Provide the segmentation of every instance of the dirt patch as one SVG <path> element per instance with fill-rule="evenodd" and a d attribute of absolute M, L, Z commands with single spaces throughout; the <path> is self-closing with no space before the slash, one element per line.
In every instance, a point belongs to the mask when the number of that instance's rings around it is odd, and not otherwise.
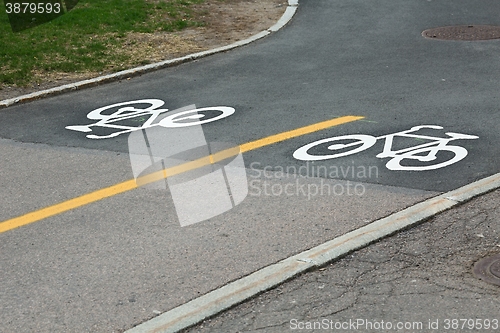
<path fill-rule="evenodd" d="M 35 72 L 35 81 L 27 87 L 6 86 L 0 87 L 0 100 L 12 98 L 26 94 L 107 74 L 112 73 L 115 66 L 121 68 L 131 68 L 143 64 L 152 63 L 175 58 L 192 53 L 230 44 L 234 42 L 251 36 L 272 26 L 279 19 L 286 9 L 287 2 L 283 0 L 212 0 L 204 4 L 193 7 L 197 20 L 204 23 L 204 27 L 189 28 L 180 32 L 168 33 L 164 32 L 152 33 L 130 33 L 121 47 L 110 51 L 115 52 L 124 52 L 131 56 L 131 60 L 125 64 L 110 65 L 108 70 L 98 73 L 94 72 L 80 73 L 53 73 Z"/>

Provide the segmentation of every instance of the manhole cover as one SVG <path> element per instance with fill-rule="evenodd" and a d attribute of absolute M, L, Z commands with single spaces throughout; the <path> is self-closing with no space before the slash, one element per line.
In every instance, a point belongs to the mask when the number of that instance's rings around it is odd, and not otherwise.
<path fill-rule="evenodd" d="M 422 32 L 422 35 L 427 38 L 445 40 L 455 40 L 472 41 L 481 40 L 500 39 L 500 26 L 484 25 L 464 25 L 462 26 L 452 26 L 440 27 L 426 30 Z"/>
<path fill-rule="evenodd" d="M 485 258 L 477 262 L 474 266 L 473 272 L 475 276 L 485 281 L 486 282 L 500 286 L 500 254 L 492 257 Z"/>

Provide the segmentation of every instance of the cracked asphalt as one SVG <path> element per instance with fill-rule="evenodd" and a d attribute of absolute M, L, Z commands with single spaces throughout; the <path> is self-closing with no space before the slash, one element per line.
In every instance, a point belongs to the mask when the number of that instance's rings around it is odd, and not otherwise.
<path fill-rule="evenodd" d="M 320 332 L 326 331 L 357 332 L 496 332 L 500 330 L 494 323 L 500 320 L 500 287 L 484 282 L 473 275 L 472 270 L 475 263 L 482 258 L 500 253 L 500 190 L 496 190 L 436 216 L 420 225 L 382 240 L 324 267 L 304 274 L 196 326 L 184 331 L 185 333 L 204 332 L 264 332 L 269 333 L 295 331 Z M 395 326 L 399 323 L 416 326 L 400 330 Z M 491 321 L 490 328 L 486 329 L 487 318 Z M 471 323 L 480 319 L 483 327 L 479 328 L 479 322 Z M 309 329 L 316 321 L 317 328 Z M 344 330 L 340 325 L 344 323 Z"/>

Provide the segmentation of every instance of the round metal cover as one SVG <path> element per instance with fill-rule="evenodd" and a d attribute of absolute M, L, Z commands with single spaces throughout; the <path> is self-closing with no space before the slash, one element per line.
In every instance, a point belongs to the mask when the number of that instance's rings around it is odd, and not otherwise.
<path fill-rule="evenodd" d="M 477 262 L 474 266 L 473 272 L 475 276 L 485 281 L 486 282 L 500 286 L 500 254 L 492 257 L 485 258 Z"/>
<path fill-rule="evenodd" d="M 500 39 L 500 26 L 486 25 L 464 25 L 462 26 L 451 26 L 441 27 L 425 30 L 422 33 L 423 36 L 431 39 L 450 40 L 472 41 L 481 40 Z"/>

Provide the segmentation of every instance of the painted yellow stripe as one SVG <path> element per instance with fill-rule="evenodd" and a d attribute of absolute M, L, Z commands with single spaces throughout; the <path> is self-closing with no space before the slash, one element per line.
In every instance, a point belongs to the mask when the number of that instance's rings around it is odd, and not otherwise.
<path fill-rule="evenodd" d="M 215 163 L 220 162 L 226 159 L 236 156 L 241 153 L 241 148 L 240 146 L 236 146 L 213 154 L 209 156 L 213 157 L 213 162 L 211 163 Z"/>
<path fill-rule="evenodd" d="M 314 124 L 293 130 L 270 136 L 264 138 L 240 145 L 240 148 L 243 153 L 249 151 L 293 138 L 311 133 L 331 127 L 350 122 L 362 119 L 365 117 L 357 116 L 346 116 Z"/>
<path fill-rule="evenodd" d="M 129 180 L 124 182 L 105 188 L 96 191 L 73 199 L 26 214 L 0 223 L 0 233 L 28 224 L 77 208 L 94 202 L 105 198 L 137 188 L 135 180 Z"/>
<path fill-rule="evenodd" d="M 307 126 L 267 137 L 240 145 L 239 147 L 231 148 L 197 160 L 189 162 L 144 176 L 130 180 L 105 188 L 41 209 L 0 223 L 0 233 L 8 231 L 76 208 L 122 193 L 135 189 L 139 186 L 150 183 L 220 161 L 236 155 L 240 152 L 246 152 L 289 139 L 335 126 L 365 118 L 360 116 L 345 116 Z"/>

